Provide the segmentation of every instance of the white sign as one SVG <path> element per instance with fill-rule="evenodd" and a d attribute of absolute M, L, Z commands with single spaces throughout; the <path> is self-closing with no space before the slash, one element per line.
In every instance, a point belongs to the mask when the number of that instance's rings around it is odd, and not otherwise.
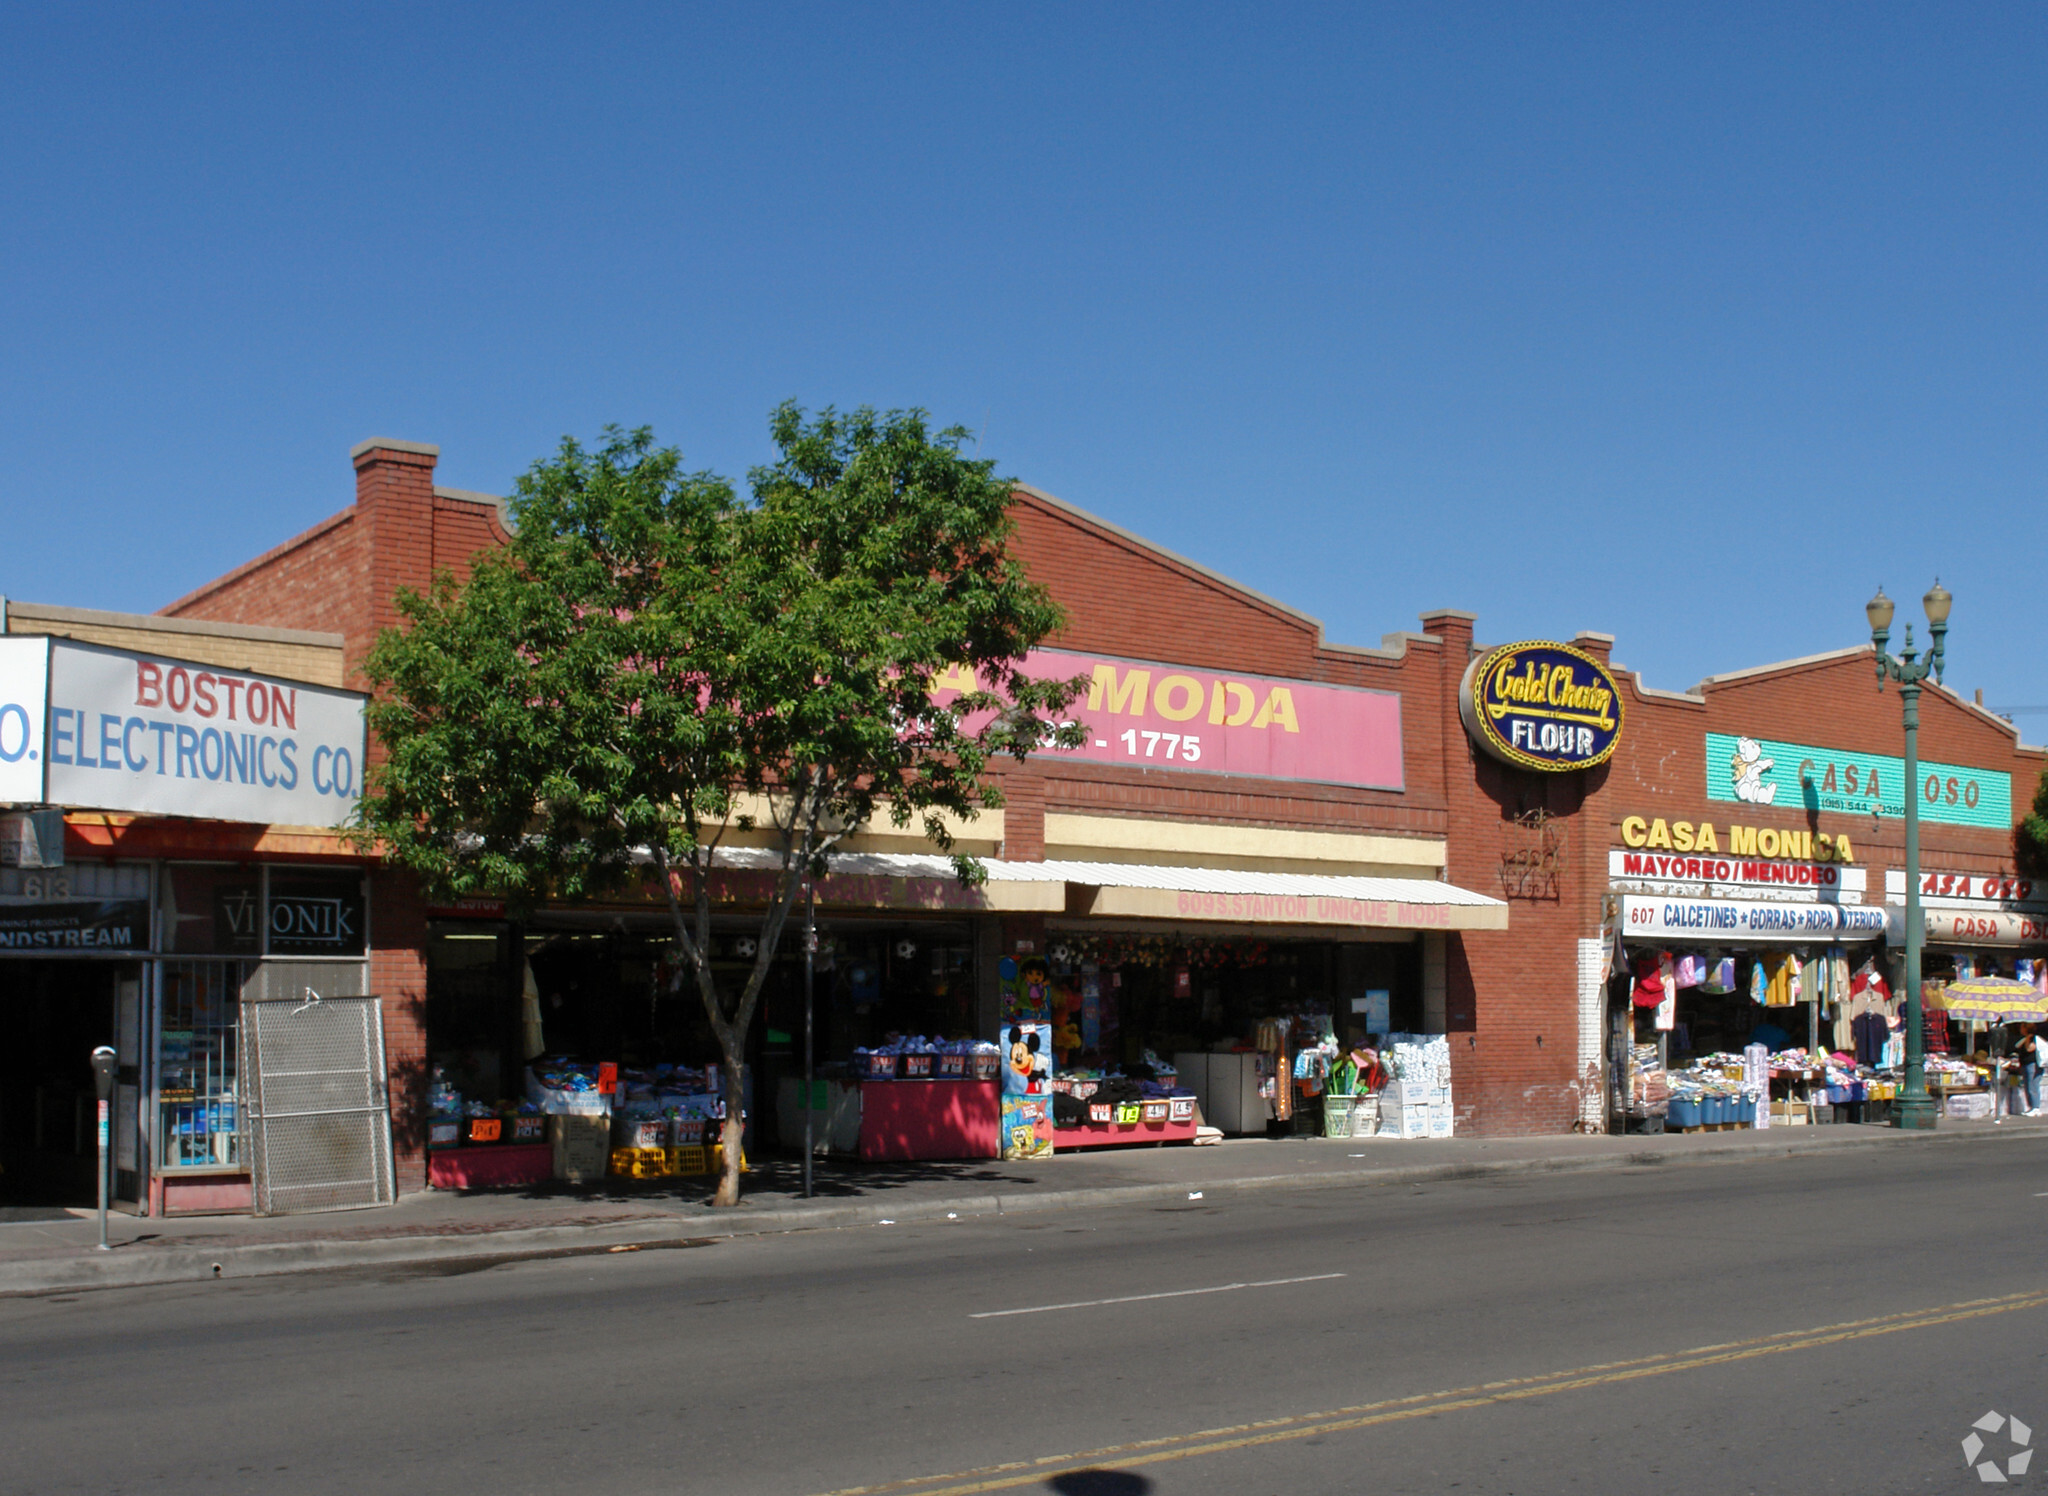
<path fill-rule="evenodd" d="M 1646 938 L 1698 945 L 1750 942 L 1787 944 L 1881 938 L 1886 931 L 1886 913 L 1882 906 L 1625 896 L 1622 901 L 1625 939 L 1633 940 Z"/>
<path fill-rule="evenodd" d="M 1609 853 L 1610 881 L 1700 884 L 1699 893 L 1724 888 L 1783 890 L 1803 898 L 1838 900 L 1844 892 L 1861 896 L 1868 886 L 1865 868 L 1827 862 L 1649 852 L 1614 848 Z"/>
<path fill-rule="evenodd" d="M 56 639 L 50 642 L 46 760 L 48 801 L 59 805 L 256 823 L 330 827 L 348 820 L 360 797 L 365 745 L 363 695 L 166 658 Z"/>
<path fill-rule="evenodd" d="M 1971 908 L 1954 907 L 1923 910 L 1925 941 L 1947 945 L 1982 946 L 2010 946 L 2048 944 L 2048 914 L 2006 912 L 1982 906 Z M 1894 920 L 1890 943 L 1903 945 L 1904 911 L 1900 904 L 1890 907 Z"/>
<path fill-rule="evenodd" d="M 1928 907 L 1998 909 L 2014 912 L 2048 912 L 2048 888 L 2034 881 L 2009 874 L 1988 875 L 1922 870 L 1920 888 L 1921 902 Z M 1889 869 L 1885 875 L 1887 901 L 1905 902 L 1906 882 L 1903 869 Z"/>
<path fill-rule="evenodd" d="M 44 724 L 49 640 L 41 637 L 0 637 L 0 803 L 35 805 L 44 802 Z"/>

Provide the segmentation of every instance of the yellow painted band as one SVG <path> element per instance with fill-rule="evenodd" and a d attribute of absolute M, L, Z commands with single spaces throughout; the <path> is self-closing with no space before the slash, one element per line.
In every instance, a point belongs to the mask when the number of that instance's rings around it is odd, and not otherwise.
<path fill-rule="evenodd" d="M 1095 1468 L 1110 1460 L 1129 1467 L 1167 1462 L 1588 1388 L 2048 1306 L 2048 1293 L 2036 1292 L 1970 1301 L 1648 1357 L 1307 1414 L 1262 1421 L 947 1474 L 839 1489 L 825 1496 L 884 1496 L 888 1493 L 913 1493 L 917 1496 L 969 1496 L 1041 1482 L 1059 1474 Z"/>

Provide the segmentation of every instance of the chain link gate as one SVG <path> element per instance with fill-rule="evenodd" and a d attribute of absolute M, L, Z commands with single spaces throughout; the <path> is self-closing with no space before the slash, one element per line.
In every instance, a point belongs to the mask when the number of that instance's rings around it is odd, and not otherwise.
<path fill-rule="evenodd" d="M 255 1214 L 260 1216 L 389 1205 L 396 1197 L 380 998 L 372 996 L 321 996 L 307 987 L 294 996 L 245 997 L 243 1004 L 243 1086 Z"/>

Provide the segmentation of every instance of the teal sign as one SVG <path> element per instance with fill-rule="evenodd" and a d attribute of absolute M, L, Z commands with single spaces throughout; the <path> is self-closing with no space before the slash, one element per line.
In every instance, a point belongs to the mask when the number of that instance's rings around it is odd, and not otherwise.
<path fill-rule="evenodd" d="M 1902 819 L 1907 789 L 1902 758 L 1715 733 L 1705 734 L 1707 794 L 1711 800 Z M 1919 763 L 1919 815 L 1923 820 L 2007 831 L 2013 825 L 2009 774 L 1924 760 Z"/>

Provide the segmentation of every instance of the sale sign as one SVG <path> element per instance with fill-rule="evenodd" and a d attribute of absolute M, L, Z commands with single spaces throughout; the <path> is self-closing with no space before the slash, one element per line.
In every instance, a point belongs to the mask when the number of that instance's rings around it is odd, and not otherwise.
<path fill-rule="evenodd" d="M 1393 790 L 1404 789 L 1400 696 L 1390 692 L 1054 650 L 1035 650 L 1025 658 L 1025 673 L 1040 679 L 1086 678 L 1086 690 L 1068 711 L 1088 732 L 1078 750 L 1044 750 L 1068 758 L 1152 769 L 1230 774 Z M 933 699 L 942 703 L 978 686 L 971 668 L 961 665 L 935 677 Z"/>

